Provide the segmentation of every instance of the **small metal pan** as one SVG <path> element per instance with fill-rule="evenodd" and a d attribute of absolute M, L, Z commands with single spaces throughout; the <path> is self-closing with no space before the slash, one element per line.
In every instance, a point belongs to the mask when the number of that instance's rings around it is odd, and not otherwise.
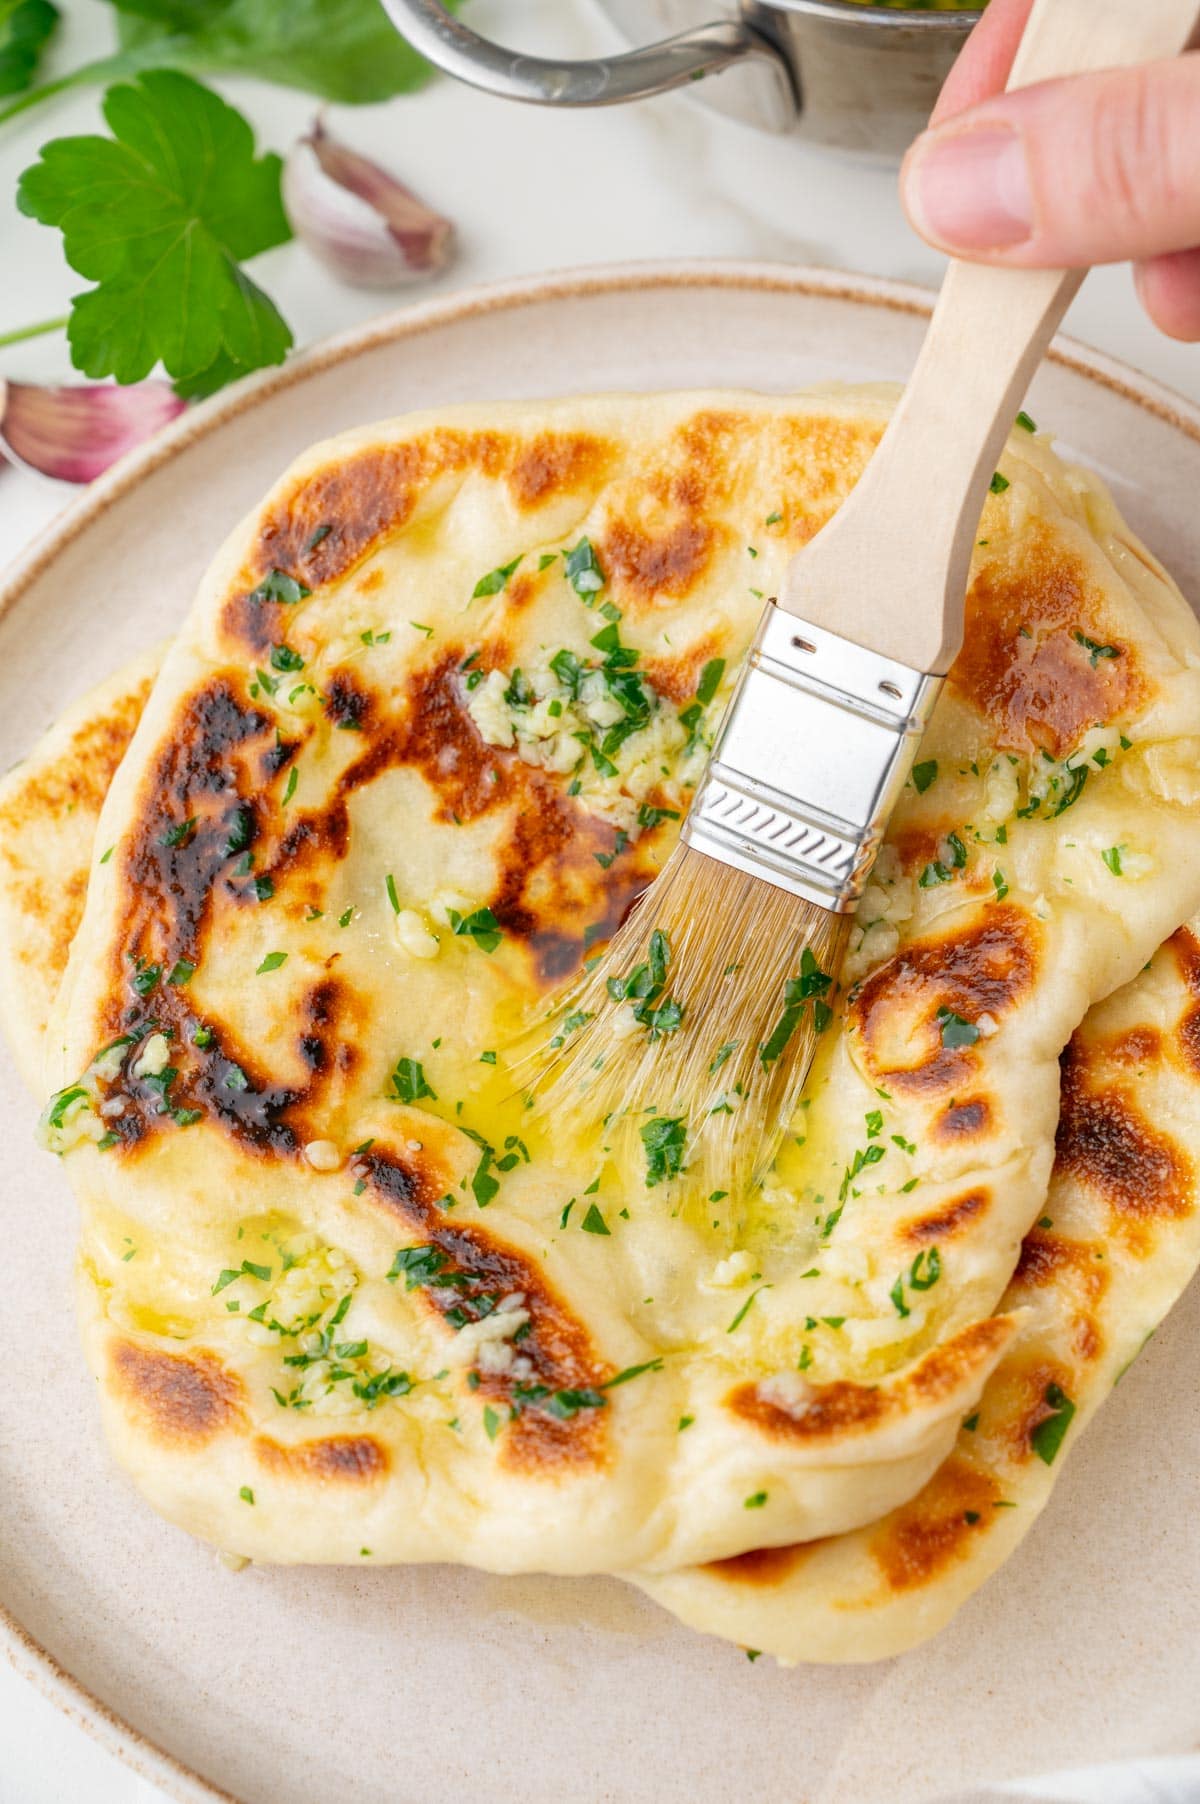
<path fill-rule="evenodd" d="M 446 11 L 439 0 L 382 0 L 395 24 L 422 54 L 449 74 L 494 94 L 541 105 L 583 107 L 614 105 L 702 82 L 698 99 L 759 129 L 796 135 L 834 148 L 880 159 L 896 159 L 924 125 L 943 81 L 980 12 L 901 10 L 843 0 L 600 0 L 607 13 L 632 42 L 658 31 L 669 34 L 622 55 L 563 63 L 511 51 L 480 36 Z"/>

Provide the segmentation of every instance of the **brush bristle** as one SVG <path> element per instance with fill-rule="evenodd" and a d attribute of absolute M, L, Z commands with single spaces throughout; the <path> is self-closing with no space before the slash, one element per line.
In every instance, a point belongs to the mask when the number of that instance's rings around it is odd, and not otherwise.
<path fill-rule="evenodd" d="M 769 1164 L 798 1104 L 830 1007 L 851 921 L 680 844 L 593 969 L 550 1017 L 540 1056 L 545 1076 L 536 1086 L 540 1114 L 612 1140 L 624 1133 L 645 1161 L 650 1182 L 686 1171 L 690 1187 L 736 1193 Z M 545 1067 L 546 1038 L 558 1056 Z"/>

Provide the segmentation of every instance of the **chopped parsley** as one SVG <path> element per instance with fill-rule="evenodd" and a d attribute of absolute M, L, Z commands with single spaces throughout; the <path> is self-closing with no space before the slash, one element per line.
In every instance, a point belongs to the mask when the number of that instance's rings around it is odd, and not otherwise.
<path fill-rule="evenodd" d="M 747 1509 L 755 1509 L 763 1507 L 768 1499 L 768 1493 L 764 1491 L 759 1491 L 745 1498 L 743 1507 Z"/>
<path fill-rule="evenodd" d="M 886 1148 L 882 1143 L 875 1141 L 864 1148 L 856 1150 L 851 1164 L 845 1168 L 839 1192 L 839 1202 L 844 1203 L 850 1193 L 851 1185 L 864 1169 L 879 1162 L 885 1156 Z M 840 1209 L 837 1214 L 826 1222 L 824 1234 L 828 1234 L 840 1216 Z"/>
<path fill-rule="evenodd" d="M 947 834 L 943 843 L 947 849 L 944 857 L 925 865 L 918 879 L 919 887 L 930 888 L 953 880 L 955 871 L 965 868 L 968 858 L 967 848 L 959 835 L 953 831 Z"/>
<path fill-rule="evenodd" d="M 664 1362 L 661 1355 L 648 1361 L 622 1370 L 604 1382 L 602 1389 L 609 1390 L 632 1380 L 646 1373 L 655 1373 L 662 1370 Z"/>
<path fill-rule="evenodd" d="M 426 1244 L 402 1248 L 397 1251 L 392 1266 L 386 1275 L 388 1282 L 394 1283 L 402 1273 L 405 1277 L 405 1288 L 407 1292 L 417 1287 L 435 1283 L 447 1263 L 446 1256 L 434 1246 Z"/>
<path fill-rule="evenodd" d="M 474 1130 L 464 1126 L 462 1130 L 473 1140 L 480 1149 L 481 1156 L 470 1180 L 470 1185 L 478 1207 L 483 1208 L 488 1206 L 499 1191 L 499 1181 L 492 1173 L 492 1166 L 495 1161 L 495 1149 L 485 1138 Z"/>
<path fill-rule="evenodd" d="M 771 1287 L 769 1284 L 761 1284 L 751 1292 L 745 1302 L 737 1312 L 725 1331 L 731 1334 L 739 1327 L 749 1311 L 756 1298 L 761 1291 Z"/>
<path fill-rule="evenodd" d="M 678 810 L 660 808 L 643 803 L 638 807 L 637 824 L 642 831 L 651 831 L 665 820 L 677 820 L 681 817 Z"/>
<path fill-rule="evenodd" d="M 425 1098 L 437 1100 L 436 1093 L 428 1083 L 421 1062 L 404 1056 L 398 1062 L 391 1076 L 393 1098 L 407 1104 L 413 1104 Z"/>
<path fill-rule="evenodd" d="M 649 1040 L 653 1041 L 679 1029 L 683 1020 L 683 1006 L 672 997 L 663 995 L 671 954 L 668 938 L 662 930 L 656 929 L 650 935 L 647 961 L 638 965 L 625 977 L 612 977 L 607 980 L 607 993 L 616 1002 L 630 1001 L 634 1021 L 646 1028 Z"/>
<path fill-rule="evenodd" d="M 293 649 L 284 644 L 273 644 L 270 654 L 270 662 L 273 669 L 282 672 L 293 672 L 303 670 L 305 662 L 302 656 Z"/>
<path fill-rule="evenodd" d="M 910 1269 L 908 1281 L 911 1288 L 917 1291 L 927 1291 L 937 1283 L 941 1275 L 941 1261 L 939 1248 L 935 1246 L 930 1249 L 918 1252 Z"/>
<path fill-rule="evenodd" d="M 232 815 L 224 848 L 226 856 L 235 856 L 246 851 L 252 840 L 254 828 L 254 819 L 251 809 L 245 806 L 239 806 Z"/>
<path fill-rule="evenodd" d="M 653 1187 L 678 1175 L 685 1168 L 683 1163 L 686 1144 L 687 1124 L 684 1118 L 655 1117 L 641 1126 L 640 1133 L 646 1156 L 646 1187 Z"/>
<path fill-rule="evenodd" d="M 272 1274 L 272 1267 L 245 1261 L 236 1269 L 226 1268 L 221 1271 L 211 1290 L 212 1295 L 216 1295 L 243 1276 L 253 1277 L 262 1282 L 268 1282 Z"/>
<path fill-rule="evenodd" d="M 707 706 L 716 694 L 725 671 L 726 661 L 722 658 L 715 658 L 708 661 L 702 669 L 696 692 L 696 700 L 703 706 Z"/>
<path fill-rule="evenodd" d="M 262 875 L 254 879 L 251 886 L 257 900 L 261 902 L 271 899 L 274 894 L 274 886 L 273 879 L 268 875 Z"/>
<path fill-rule="evenodd" d="M 601 1212 L 595 1203 L 591 1203 L 581 1224 L 582 1231 L 596 1235 L 609 1236 L 611 1232 L 607 1225 Z"/>
<path fill-rule="evenodd" d="M 132 986 L 138 995 L 145 997 L 158 985 L 162 975 L 161 967 L 157 964 L 147 964 L 139 960 L 134 974 L 131 980 Z"/>
<path fill-rule="evenodd" d="M 473 590 L 472 599 L 491 596 L 503 591 L 522 560 L 522 554 L 504 566 L 498 567 L 479 579 Z"/>
<path fill-rule="evenodd" d="M 590 540 L 585 535 L 566 555 L 566 574 L 568 580 L 581 600 L 589 607 L 593 605 L 593 598 L 604 585 L 605 577 Z"/>
<path fill-rule="evenodd" d="M 1033 1428 L 1030 1439 L 1034 1452 L 1048 1466 L 1053 1464 L 1076 1410 L 1076 1404 L 1057 1383 L 1051 1382 L 1044 1391 L 1044 1403 L 1051 1412 Z"/>
<path fill-rule="evenodd" d="M 294 577 L 277 568 L 272 568 L 250 594 L 250 600 L 258 602 L 278 602 L 286 604 L 294 604 L 312 595 L 311 589 Z"/>
<path fill-rule="evenodd" d="M 1127 849 L 1119 844 L 1102 850 L 1101 855 L 1104 863 L 1114 876 L 1123 876 L 1122 859 L 1122 854 Z"/>
<path fill-rule="evenodd" d="M 160 842 L 165 848 L 176 849 L 188 844 L 197 826 L 197 817 L 193 816 L 182 822 L 173 825 L 162 834 Z"/>
<path fill-rule="evenodd" d="M 605 1408 L 608 1400 L 597 1390 L 590 1388 L 560 1390 L 550 1395 L 545 1404 L 548 1413 L 560 1419 L 569 1419 L 584 1409 Z M 530 1401 L 540 1401 L 541 1397 L 532 1397 Z"/>
<path fill-rule="evenodd" d="M 999 495 L 1008 490 L 1011 485 L 1009 480 L 998 471 L 991 478 L 989 486 L 990 494 Z"/>
<path fill-rule="evenodd" d="M 503 935 L 498 922 L 489 907 L 483 906 L 466 916 L 453 909 L 448 909 L 447 914 L 454 935 L 472 938 L 479 949 L 488 954 L 494 952 L 501 942 Z"/>
<path fill-rule="evenodd" d="M 1057 818 L 1077 801 L 1085 786 L 1089 773 L 1086 765 L 1072 766 L 1068 764 L 1064 767 L 1068 778 L 1068 783 L 1065 791 L 1052 811 L 1051 818 Z"/>
<path fill-rule="evenodd" d="M 784 1009 L 767 1039 L 759 1048 L 759 1058 L 764 1069 L 769 1068 L 782 1054 L 799 1024 L 806 1002 L 813 1001 L 814 1028 L 818 1033 L 822 1032 L 832 1017 L 832 1010 L 823 999 L 832 984 L 832 975 L 821 970 L 810 948 L 806 947 L 802 950 L 800 976 L 786 980 L 784 986 Z"/>
<path fill-rule="evenodd" d="M 239 1491 L 239 1498 L 244 1502 L 250 1505 L 255 1505 L 255 1497 L 253 1489 L 248 1486 L 242 1486 Z"/>
<path fill-rule="evenodd" d="M 282 951 L 274 951 L 267 954 L 257 968 L 256 975 L 268 974 L 281 968 L 287 962 L 288 954 Z"/>
<path fill-rule="evenodd" d="M 980 1037 L 979 1027 L 946 1006 L 938 1009 L 936 1018 L 941 1028 L 941 1041 L 943 1046 L 951 1050 L 975 1044 Z"/>
<path fill-rule="evenodd" d="M 1092 668 L 1097 668 L 1101 660 L 1115 660 L 1123 654 L 1120 647 L 1095 641 L 1077 629 L 1073 634 L 1073 639 L 1089 653 L 1089 660 Z"/>

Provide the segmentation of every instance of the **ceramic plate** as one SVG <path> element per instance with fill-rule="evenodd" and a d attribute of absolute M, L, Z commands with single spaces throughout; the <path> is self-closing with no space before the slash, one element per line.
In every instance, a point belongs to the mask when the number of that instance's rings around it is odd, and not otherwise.
<path fill-rule="evenodd" d="M 1200 1463 L 1200 1288 L 1193 1287 L 1072 1456 L 1046 1514 L 1012 1561 L 932 1644 L 900 1660 L 864 1668 L 783 1670 L 685 1630 L 617 1581 L 505 1580 L 454 1568 L 224 1570 L 211 1552 L 159 1520 L 108 1463 L 75 1334 L 70 1287 L 75 1211 L 58 1167 L 31 1147 L 34 1108 L 4 1057 L 0 1080 L 5 1266 L 0 1434 L 0 1635 L 19 1668 L 176 1799 L 299 1804 L 318 1798 L 401 1804 L 482 1794 L 544 1804 L 567 1797 L 635 1804 L 704 1804 L 770 1797 L 794 1804 L 895 1804 L 978 1795 L 996 1782 L 1055 1766 L 1190 1749 L 1200 1736 L 1194 1677 L 1200 1618 L 1200 1549 L 1193 1508 Z M 68 700 L 179 622 L 211 551 L 308 442 L 372 418 L 459 400 L 717 384 L 779 390 L 820 380 L 904 378 L 916 353 L 928 297 L 893 285 L 775 267 L 676 265 L 586 272 L 491 288 L 408 310 L 323 345 L 196 410 L 86 493 L 20 561 L 0 594 L 0 768 L 17 759 Z M 1200 412 L 1097 356 L 1064 345 L 1039 377 L 1028 406 L 1069 450 L 1101 468 L 1136 528 L 1200 600 Z"/>

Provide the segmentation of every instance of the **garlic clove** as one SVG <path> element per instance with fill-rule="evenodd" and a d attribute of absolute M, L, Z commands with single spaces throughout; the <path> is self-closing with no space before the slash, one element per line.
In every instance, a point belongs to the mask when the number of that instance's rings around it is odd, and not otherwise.
<path fill-rule="evenodd" d="M 454 250 L 454 224 L 428 207 L 411 190 L 382 167 L 332 138 L 318 117 L 308 134 L 297 141 L 285 160 L 282 189 L 285 210 L 297 236 L 338 277 L 354 287 L 391 288 L 433 277 L 449 264 Z"/>
<path fill-rule="evenodd" d="M 186 406 L 166 381 L 148 380 L 125 387 L 114 384 L 51 386 L 0 380 L 0 455 L 51 478 L 74 483 L 88 483 L 109 468 L 115 461 L 175 418 Z"/>

